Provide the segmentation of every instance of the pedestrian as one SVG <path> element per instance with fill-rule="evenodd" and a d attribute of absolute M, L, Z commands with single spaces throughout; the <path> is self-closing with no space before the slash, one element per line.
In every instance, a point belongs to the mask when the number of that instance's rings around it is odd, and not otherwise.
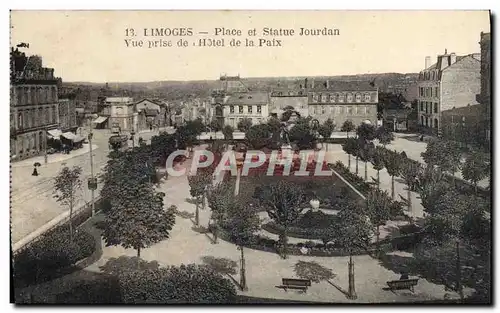
<path fill-rule="evenodd" d="M 409 276 L 407 272 L 402 272 L 402 274 L 400 278 L 400 280 L 408 280 L 409 278 Z"/>
<path fill-rule="evenodd" d="M 38 174 L 36 166 L 35 166 L 33 171 L 32 176 L 38 176 Z"/>

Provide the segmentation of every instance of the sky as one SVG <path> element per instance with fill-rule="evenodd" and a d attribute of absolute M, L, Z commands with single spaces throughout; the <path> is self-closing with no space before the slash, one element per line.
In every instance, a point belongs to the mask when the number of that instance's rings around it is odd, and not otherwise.
<path fill-rule="evenodd" d="M 28 54 L 35 54 L 43 57 L 44 66 L 55 68 L 55 74 L 64 81 L 107 82 L 147 82 L 151 81 L 216 79 L 223 73 L 245 77 L 326 76 L 392 72 L 405 73 L 418 72 L 424 68 L 426 56 L 431 56 L 433 62 L 446 50 L 460 55 L 480 52 L 480 32 L 490 32 L 489 11 L 135 11 L 11 11 L 11 47 L 23 42 L 29 44 L 29 48 L 21 48 Z M 192 28 L 193 36 L 145 36 L 144 30 L 153 28 Z M 338 29 L 339 36 L 299 36 L 300 28 L 321 29 L 325 28 Z M 264 36 L 262 32 L 264 27 L 278 29 L 294 29 L 296 35 L 278 37 Z M 260 39 L 273 40 L 281 40 L 281 46 L 267 47 L 243 47 L 247 38 L 258 44 Z M 224 39 L 225 47 L 207 47 L 193 46 L 201 39 Z M 243 35 L 214 36 L 215 28 L 240 29 Z M 172 47 L 148 47 L 150 41 L 172 41 Z M 143 40 L 143 47 L 127 47 L 125 39 Z M 240 47 L 229 47 L 231 38 L 239 39 L 242 43 Z M 176 47 L 180 39 L 187 40 L 189 47 Z M 136 37 L 126 37 L 126 29 L 134 29 Z M 256 36 L 249 36 L 248 31 L 255 28 L 257 32 Z"/>

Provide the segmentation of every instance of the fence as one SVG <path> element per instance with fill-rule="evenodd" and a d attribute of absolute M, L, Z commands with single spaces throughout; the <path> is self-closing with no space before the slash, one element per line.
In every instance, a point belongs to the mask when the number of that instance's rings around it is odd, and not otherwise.
<path fill-rule="evenodd" d="M 70 221 L 69 210 L 55 219 L 49 222 L 34 232 L 25 237 L 18 242 L 13 245 L 12 250 L 13 255 L 17 254 L 24 250 L 34 243 L 41 239 L 60 227 L 66 224 Z M 74 227 L 78 227 L 84 223 L 92 217 L 92 204 L 89 202 L 83 206 L 74 210 L 71 218 Z M 103 199 L 100 196 L 95 199 L 95 208 L 96 212 L 100 211 L 101 207 L 103 203 Z"/>

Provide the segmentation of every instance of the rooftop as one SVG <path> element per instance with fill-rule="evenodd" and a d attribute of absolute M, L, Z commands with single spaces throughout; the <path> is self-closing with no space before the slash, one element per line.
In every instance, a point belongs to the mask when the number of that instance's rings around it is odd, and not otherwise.
<path fill-rule="evenodd" d="M 124 104 L 125 103 L 131 103 L 133 102 L 133 98 L 129 97 L 106 97 L 105 102 L 113 104 L 118 103 Z"/>
<path fill-rule="evenodd" d="M 378 91 L 377 85 L 376 87 L 374 83 L 367 81 L 332 81 L 326 82 L 322 82 L 314 81 L 314 88 L 310 88 L 309 91 L 334 91 L 338 92 L 347 91 Z"/>
<path fill-rule="evenodd" d="M 268 93 L 262 92 L 246 92 L 248 93 L 243 93 L 230 95 L 226 97 L 225 101 L 225 104 L 236 105 L 261 105 L 268 104 Z"/>

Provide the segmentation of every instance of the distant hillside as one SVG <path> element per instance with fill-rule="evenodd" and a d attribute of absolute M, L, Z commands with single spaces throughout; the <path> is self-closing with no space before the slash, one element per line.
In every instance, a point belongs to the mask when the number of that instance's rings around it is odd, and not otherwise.
<path fill-rule="evenodd" d="M 67 90 L 90 90 L 94 91 L 105 92 L 107 96 L 131 96 L 135 98 L 156 97 L 172 101 L 177 100 L 187 100 L 191 98 L 205 98 L 210 97 L 212 90 L 219 88 L 219 80 L 173 81 L 168 81 L 117 83 L 109 82 L 106 89 L 106 83 L 76 82 L 63 83 L 63 87 Z M 290 88 L 297 88 L 307 78 L 309 82 L 314 81 L 320 83 L 326 80 L 333 82 L 338 81 L 373 81 L 381 90 L 385 90 L 386 86 L 397 84 L 408 84 L 415 81 L 418 77 L 418 73 L 410 73 L 406 74 L 396 73 L 379 73 L 375 74 L 343 75 L 337 76 L 295 77 L 257 77 L 241 78 L 242 82 L 250 89 L 256 91 L 268 91 L 272 89 L 281 87 Z"/>

